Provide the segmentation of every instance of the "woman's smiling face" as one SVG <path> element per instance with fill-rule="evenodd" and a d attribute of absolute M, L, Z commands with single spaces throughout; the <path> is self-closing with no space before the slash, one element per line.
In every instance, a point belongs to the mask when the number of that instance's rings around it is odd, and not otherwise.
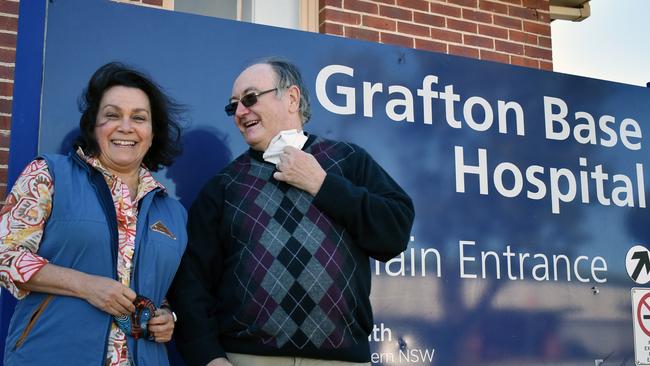
<path fill-rule="evenodd" d="M 152 144 L 153 136 L 153 124 L 149 99 L 145 92 L 137 88 L 121 86 L 114 86 L 106 90 L 101 100 L 96 119 L 95 135 L 99 148 L 99 154 L 98 158 L 102 165 L 114 174 L 120 173 L 127 174 L 137 172 L 145 156 Z"/>

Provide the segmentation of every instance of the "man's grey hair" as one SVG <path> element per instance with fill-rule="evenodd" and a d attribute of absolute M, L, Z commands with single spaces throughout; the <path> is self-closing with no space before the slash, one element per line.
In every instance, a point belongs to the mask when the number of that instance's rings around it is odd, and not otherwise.
<path fill-rule="evenodd" d="M 257 61 L 256 64 L 269 64 L 277 75 L 277 82 L 276 86 L 279 94 L 293 85 L 299 88 L 300 94 L 299 108 L 302 124 L 304 124 L 308 122 L 311 116 L 310 104 L 308 91 L 305 86 L 300 71 L 296 65 L 282 58 L 271 57 Z"/>

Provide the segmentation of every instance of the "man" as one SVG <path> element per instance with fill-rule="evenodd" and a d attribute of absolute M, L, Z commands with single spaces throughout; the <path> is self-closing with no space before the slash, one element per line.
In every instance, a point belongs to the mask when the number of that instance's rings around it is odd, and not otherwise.
<path fill-rule="evenodd" d="M 415 212 L 410 198 L 364 150 L 352 144 L 332 141 L 304 133 L 301 129 L 310 116 L 308 95 L 297 68 L 288 62 L 271 59 L 249 66 L 235 80 L 226 113 L 234 116 L 235 124 L 250 148 L 205 185 L 190 210 L 188 228 L 189 244 L 169 297 L 178 315 L 177 344 L 188 365 L 270 366 L 275 365 L 370 365 L 368 337 L 374 325 L 369 299 L 371 279 L 369 256 L 385 262 L 406 249 Z"/>

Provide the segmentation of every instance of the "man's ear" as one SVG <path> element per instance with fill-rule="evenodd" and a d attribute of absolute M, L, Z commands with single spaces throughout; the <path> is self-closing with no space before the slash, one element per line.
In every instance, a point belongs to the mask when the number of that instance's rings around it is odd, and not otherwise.
<path fill-rule="evenodd" d="M 293 85 L 288 88 L 286 92 L 289 98 L 289 110 L 292 114 L 299 111 L 300 101 L 301 97 L 300 90 L 296 85 Z"/>

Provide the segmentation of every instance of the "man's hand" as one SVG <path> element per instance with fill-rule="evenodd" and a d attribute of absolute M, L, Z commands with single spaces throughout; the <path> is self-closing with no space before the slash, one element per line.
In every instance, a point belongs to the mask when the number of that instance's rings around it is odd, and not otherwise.
<path fill-rule="evenodd" d="M 225 358 L 218 358 L 209 362 L 206 366 L 234 366 Z"/>
<path fill-rule="evenodd" d="M 310 154 L 297 149 L 293 147 L 287 146 L 280 157 L 280 161 L 276 166 L 277 171 L 272 175 L 276 180 L 284 182 L 303 190 L 314 196 L 318 193 L 326 177 L 326 173 L 315 158 Z"/>

